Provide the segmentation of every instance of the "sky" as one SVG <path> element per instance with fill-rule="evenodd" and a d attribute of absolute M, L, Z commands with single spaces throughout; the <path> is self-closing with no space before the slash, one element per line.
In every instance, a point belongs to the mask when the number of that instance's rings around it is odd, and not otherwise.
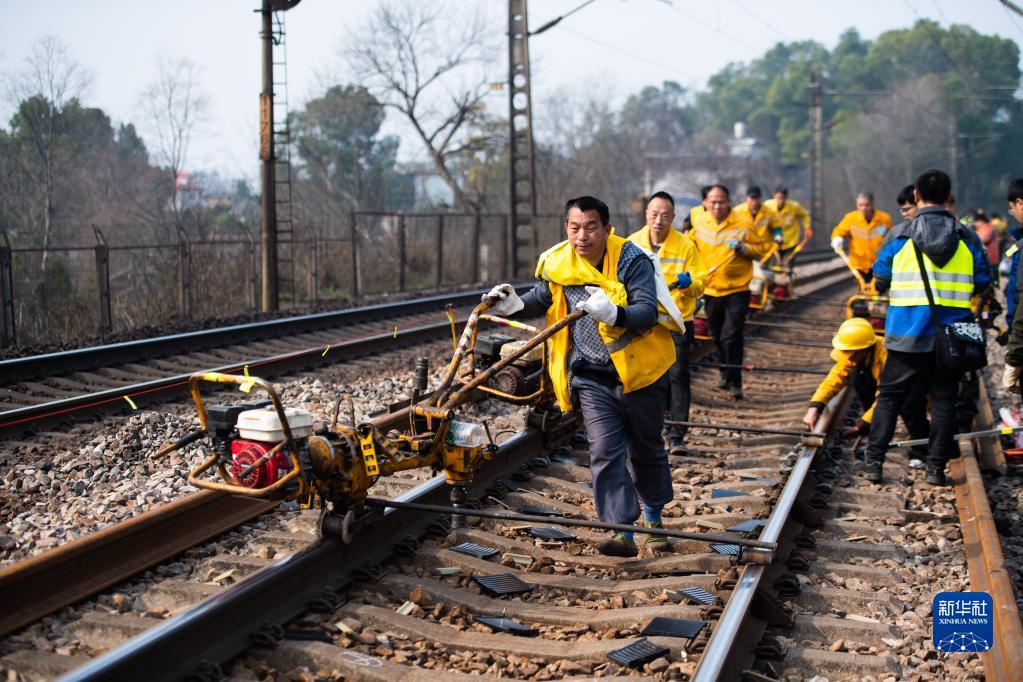
<path fill-rule="evenodd" d="M 995 34 L 1020 42 L 1023 38 L 1023 19 L 1010 14 L 997 0 L 714 0 L 596 0 L 530 42 L 535 117 L 544 115 L 537 105 L 550 98 L 569 97 L 581 87 L 604 89 L 614 104 L 645 86 L 672 79 L 691 89 L 701 90 L 708 77 L 733 61 L 751 61 L 780 41 L 815 39 L 832 48 L 841 33 L 852 26 L 869 40 L 890 29 L 908 27 L 920 18 L 970 25 L 982 34 Z M 172 3 L 132 0 L 38 0 L 7 5 L 4 25 L 6 34 L 0 45 L 0 73 L 21 69 L 35 42 L 48 35 L 65 43 L 71 56 L 93 75 L 85 103 L 101 108 L 117 122 L 139 121 L 138 94 L 156 78 L 159 60 L 188 58 L 199 66 L 200 87 L 208 94 L 211 106 L 208 121 L 192 146 L 189 165 L 194 170 L 215 170 L 228 177 L 258 178 L 258 97 L 261 79 L 258 0 L 177 0 Z M 352 82 L 352 75 L 338 54 L 348 31 L 357 31 L 381 0 L 304 0 L 286 15 L 289 105 L 292 110 L 324 91 L 328 82 Z M 446 0 L 453 22 L 464 18 L 462 8 L 483 12 L 494 31 L 494 60 L 486 69 L 488 81 L 507 79 L 507 0 Z M 579 6 L 584 0 L 531 0 L 529 26 L 535 28 Z M 423 158 L 416 141 L 404 136 L 399 156 L 406 160 Z M 494 91 L 487 104 L 496 112 L 507 112 L 506 94 Z M 391 114 L 384 131 L 404 135 L 408 129 Z M 0 118 L 6 127 L 12 106 L 0 103 Z"/>

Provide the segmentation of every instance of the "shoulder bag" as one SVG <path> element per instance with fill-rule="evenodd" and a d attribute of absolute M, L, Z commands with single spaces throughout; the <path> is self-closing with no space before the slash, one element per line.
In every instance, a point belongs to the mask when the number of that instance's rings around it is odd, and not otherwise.
<path fill-rule="evenodd" d="M 921 249 L 914 243 L 914 248 L 921 276 L 927 297 L 932 321 L 935 328 L 934 350 L 938 367 L 957 372 L 966 372 L 978 370 L 987 365 L 987 359 L 984 332 L 976 320 L 972 319 L 943 324 L 939 320 L 936 306 L 924 265 Z"/>

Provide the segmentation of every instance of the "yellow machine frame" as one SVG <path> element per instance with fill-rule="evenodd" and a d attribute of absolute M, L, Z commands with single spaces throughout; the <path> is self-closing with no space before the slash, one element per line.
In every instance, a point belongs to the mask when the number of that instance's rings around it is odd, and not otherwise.
<path fill-rule="evenodd" d="M 209 436 L 206 405 L 199 389 L 201 382 L 235 384 L 247 392 L 256 387 L 268 396 L 283 428 L 284 438 L 238 478 L 285 451 L 292 465 L 280 480 L 263 487 L 246 487 L 229 472 L 222 452 L 215 452 L 191 471 L 187 481 L 199 488 L 252 497 L 295 500 L 307 505 L 327 501 L 344 509 L 365 499 L 372 485 L 382 476 L 425 466 L 444 473 L 448 483 L 459 487 L 470 483 L 476 470 L 496 452 L 496 445 L 467 446 L 450 443 L 446 438 L 456 411 L 477 390 L 515 404 L 528 404 L 551 410 L 554 403 L 547 374 L 547 338 L 585 314 L 577 310 L 551 326 L 543 329 L 483 313 L 494 302 L 488 297 L 472 311 L 439 387 L 429 397 L 410 403 L 408 426 L 401 432 L 391 431 L 384 435 L 370 422 L 348 425 L 336 424 L 299 442 L 294 438 L 282 402 L 271 384 L 262 378 L 207 372 L 196 373 L 189 380 L 204 436 Z M 479 321 L 489 321 L 533 334 L 516 350 L 484 370 L 478 370 L 473 362 Z M 541 382 L 539 388 L 526 396 L 512 395 L 485 385 L 495 374 L 541 345 Z M 205 475 L 213 469 L 221 480 L 211 480 Z M 468 370 L 459 371 L 467 359 Z M 545 425 L 551 416 L 543 415 Z M 575 415 L 566 417 L 574 423 Z"/>

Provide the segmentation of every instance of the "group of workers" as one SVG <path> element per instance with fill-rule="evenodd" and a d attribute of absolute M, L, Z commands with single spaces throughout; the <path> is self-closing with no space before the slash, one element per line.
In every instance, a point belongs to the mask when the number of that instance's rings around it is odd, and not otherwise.
<path fill-rule="evenodd" d="M 781 187 L 765 202 L 758 187 L 749 187 L 745 202 L 733 207 L 728 187 L 718 183 L 704 188 L 702 203 L 690 211 L 683 230 L 674 229 L 675 203 L 670 193 L 657 192 L 647 201 L 645 226 L 626 238 L 614 233 L 606 203 L 585 195 L 565 203 L 565 240 L 539 255 L 535 286 L 520 298 L 510 284 L 496 285 L 488 295 L 496 314 L 512 317 L 546 317 L 548 326 L 576 310 L 586 314 L 550 338 L 548 369 L 555 397 L 563 411 L 579 410 L 589 445 L 593 495 L 601 521 L 633 525 L 642 513 L 644 527 L 662 528 L 661 511 L 673 495 L 667 454 L 684 455 L 690 396 L 689 352 L 694 334 L 694 315 L 702 304 L 719 358 L 719 388 L 742 400 L 743 334 L 755 262 L 775 251 L 790 262 L 810 232 L 810 215 Z M 843 323 L 833 341 L 835 365 L 814 396 L 804 421 L 812 430 L 825 403 L 844 385 L 852 386 L 866 410 L 859 429 L 869 432 L 862 475 L 877 482 L 898 414 L 902 414 L 912 437 L 930 437 L 930 446 L 917 454 L 926 460 L 928 483 L 944 484 L 944 463 L 952 456 L 957 376 L 937 368 L 934 351 L 934 319 L 943 324 L 972 318 L 970 296 L 987 289 L 991 280 L 984 245 L 945 208 L 952 193 L 948 174 L 931 169 L 920 175 L 900 205 L 905 221 L 892 229 L 889 215 L 876 209 L 869 193 L 857 196 L 857 210 L 846 215 L 832 233 L 833 247 L 847 254 L 850 265 L 891 299 L 883 340 L 866 319 L 852 318 Z M 639 554 L 633 534 L 619 531 L 597 547 L 602 554 L 630 557 Z M 650 550 L 671 551 L 666 537 L 647 535 L 645 541 Z M 935 302 L 933 317 L 922 285 L 921 270 L 927 275 Z M 1023 323 L 1018 325 L 1018 365 L 1023 368 Z M 929 425 L 924 410 L 929 399 L 932 417 Z M 1023 181 L 1018 204 L 1023 217 Z"/>

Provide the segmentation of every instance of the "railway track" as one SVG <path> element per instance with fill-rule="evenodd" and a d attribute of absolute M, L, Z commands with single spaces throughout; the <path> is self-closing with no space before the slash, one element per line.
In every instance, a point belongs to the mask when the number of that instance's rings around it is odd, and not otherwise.
<path fill-rule="evenodd" d="M 0 437 L 18 438 L 55 425 L 65 427 L 74 420 L 96 414 L 125 413 L 184 395 L 188 376 L 201 369 L 235 373 L 249 370 L 269 377 L 399 348 L 446 336 L 452 324 L 444 306 L 450 306 L 455 325 L 464 324 L 468 312 L 484 291 L 467 291 L 399 302 L 206 330 L 0 361 Z M 832 257 L 829 253 L 804 255 L 806 263 L 821 263 Z M 518 287 L 523 292 L 529 285 Z"/>
<path fill-rule="evenodd" d="M 78 609 L 46 619 L 0 643 L 1 665 L 29 676 L 52 677 L 71 670 L 70 679 L 137 679 L 159 669 L 168 680 L 200 669 L 215 678 L 218 664 L 246 651 L 229 672 L 241 676 L 300 668 L 358 679 L 449 679 L 465 673 L 545 678 L 627 674 L 632 670 L 609 661 L 609 653 L 638 639 L 653 617 L 683 619 L 700 628 L 690 637 L 647 636 L 648 644 L 667 649 L 638 670 L 660 678 L 739 679 L 730 675 L 755 668 L 761 676 L 780 671 L 775 652 L 785 647 L 789 669 L 859 677 L 857 644 L 897 639 L 891 627 L 878 637 L 869 600 L 807 587 L 818 576 L 854 576 L 877 601 L 869 563 L 887 559 L 903 566 L 908 557 L 863 540 L 889 537 L 864 515 L 879 509 L 895 530 L 928 514 L 886 514 L 892 495 L 862 488 L 834 471 L 845 461 L 833 444 L 820 453 L 781 436 L 732 437 L 694 429 L 691 456 L 672 459 L 676 497 L 665 517 L 668 528 L 778 541 L 775 560 L 751 589 L 749 573 L 757 570 L 698 540 L 675 541 L 676 554 L 622 560 L 595 555 L 591 546 L 603 536 L 568 527 L 572 538 L 538 540 L 523 524 L 484 520 L 452 531 L 439 516 L 393 509 L 346 548 L 332 538 L 316 540 L 314 514 L 285 509 L 242 528 Z M 538 433 L 526 430 L 504 444 L 494 464 L 481 474 L 470 494 L 492 509 L 530 507 L 593 518 L 584 444 L 549 461 L 541 457 Z M 699 370 L 694 383 L 693 420 L 791 428 L 801 414 L 817 376 L 751 373 L 746 380 L 747 401 L 735 404 L 713 387 L 712 371 Z M 793 342 L 804 342 L 799 358 L 804 367 L 827 366 L 827 345 L 840 308 L 823 302 L 805 307 L 807 317 L 836 318 L 832 325 L 761 326 L 749 347 L 749 357 L 764 365 L 790 364 Z M 500 597 L 479 588 L 476 577 L 508 572 L 532 587 L 518 596 Z M 437 479 L 409 488 L 409 480 L 391 489 L 407 501 L 444 503 L 447 493 Z M 513 637 L 475 619 L 491 614 L 517 620 L 536 637 Z M 487 559 L 460 554 L 453 548 L 468 541 L 497 551 Z M 837 422 L 844 406 L 837 401 L 822 427 Z M 838 631 L 847 650 L 830 651 Z M 886 659 L 883 674 L 902 675 Z M 748 605 L 739 616 L 729 616 L 744 599 Z M 786 636 L 801 645 L 783 647 Z M 730 530 L 746 522 L 749 531 Z M 844 560 L 820 562 L 820 555 Z"/>

